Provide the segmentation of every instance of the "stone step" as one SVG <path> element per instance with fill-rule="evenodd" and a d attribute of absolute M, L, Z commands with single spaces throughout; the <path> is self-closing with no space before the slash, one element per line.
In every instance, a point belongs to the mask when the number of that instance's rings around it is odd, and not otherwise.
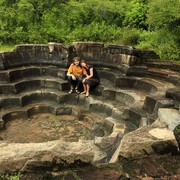
<path fill-rule="evenodd" d="M 155 79 L 144 77 L 129 77 L 115 71 L 116 72 L 108 71 L 109 72 L 104 71 L 100 71 L 100 77 L 101 83 L 99 83 L 105 87 L 111 87 L 113 86 L 121 88 L 130 89 L 136 89 L 143 92 L 148 93 L 155 93 L 155 92 L 163 90 L 164 88 L 171 87 L 171 88 L 175 86 L 173 84 L 168 82 L 168 81 L 157 80 Z"/>
<path fill-rule="evenodd" d="M 92 90 L 92 94 L 102 96 L 104 99 L 109 100 L 116 100 L 120 101 L 124 103 L 130 107 L 136 105 L 142 106 L 146 97 L 146 96 L 157 95 L 157 97 L 164 96 L 169 88 L 175 87 L 173 84 L 161 81 L 148 78 L 141 78 L 131 79 L 129 82 L 134 81 L 132 80 L 137 81 L 132 83 L 132 85 L 129 85 L 128 81 L 130 79 L 126 79 L 122 78 L 122 82 L 123 86 L 114 86 L 113 83 L 108 82 L 108 80 L 101 79 L 101 82 L 99 86 L 94 89 L 94 93 Z M 124 80 L 127 82 L 123 82 Z"/>
<path fill-rule="evenodd" d="M 180 65 L 177 60 L 177 63 L 173 62 L 169 62 L 171 61 L 167 62 L 159 61 L 159 63 L 156 59 L 156 62 L 151 61 L 147 62 L 145 62 L 145 64 L 148 68 L 149 70 L 149 68 L 154 69 L 165 71 L 168 72 L 166 71 L 171 72 L 179 72 L 180 74 Z"/>
<path fill-rule="evenodd" d="M 161 108 L 173 108 L 174 106 L 174 102 L 173 100 L 166 97 L 164 96 L 166 95 L 155 95 L 151 96 L 147 96 L 144 102 L 143 108 L 146 110 L 147 110 L 148 113 L 153 113 L 157 115 L 158 109 Z"/>
<path fill-rule="evenodd" d="M 67 81 L 60 78 L 55 78 L 47 76 L 43 77 L 35 77 L 27 78 L 17 82 L 4 84 L 0 84 L 0 90 L 1 94 L 7 95 L 10 94 L 18 94 L 22 92 L 32 90 L 32 89 L 37 90 L 44 87 L 57 89 L 62 91 L 70 89 L 69 88 L 68 83 Z"/>
<path fill-rule="evenodd" d="M 148 68 L 147 75 L 154 78 L 159 79 L 164 79 L 165 81 L 173 83 L 175 85 L 179 86 L 180 84 L 180 72 L 174 71 L 169 69 L 155 68 Z"/>
<path fill-rule="evenodd" d="M 129 128 L 131 125 L 132 129 L 136 129 L 137 127 L 141 126 L 142 122 L 142 117 L 145 117 L 146 115 L 146 111 L 141 108 L 135 110 L 135 107 L 134 110 L 129 108 L 128 106 L 121 102 L 109 100 L 102 99 L 102 97 L 97 97 L 99 98 L 92 96 L 94 97 L 87 98 L 90 99 L 89 104 L 89 110 L 96 113 L 103 115 L 106 117 L 110 117 L 114 119 L 119 122 L 121 122 L 125 124 L 128 124 Z"/>
<path fill-rule="evenodd" d="M 30 67 L 21 67 L 8 70 L 6 70 L 0 71 L 0 83 L 6 83 L 15 82 L 25 78 L 38 77 L 44 76 L 59 77 L 65 80 L 66 76 L 67 69 L 63 68 L 43 66 L 32 66 Z"/>
<path fill-rule="evenodd" d="M 164 77 L 165 78 L 169 75 L 177 75 L 178 73 L 179 72 L 175 72 L 171 70 L 166 69 L 154 68 L 148 68 L 147 72 L 149 73 L 147 74 L 151 74 L 153 76 Z"/>
<path fill-rule="evenodd" d="M 35 102 L 48 102 L 63 103 L 63 101 L 66 97 L 68 94 L 64 92 L 55 90 L 53 89 L 47 89 L 43 88 L 35 91 L 34 90 L 23 93 L 16 95 L 2 96 L 0 100 L 0 107 L 3 109 L 11 108 L 16 107 L 22 107 L 28 104 Z"/>

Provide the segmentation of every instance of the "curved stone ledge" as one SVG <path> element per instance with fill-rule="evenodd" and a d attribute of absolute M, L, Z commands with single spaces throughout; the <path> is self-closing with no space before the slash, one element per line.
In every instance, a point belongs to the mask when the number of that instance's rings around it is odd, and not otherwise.
<path fill-rule="evenodd" d="M 3 115 L 2 114 L 2 119 L 5 123 L 2 124 L 6 125 L 4 124 L 8 121 L 12 121 L 12 120 L 20 118 L 21 119 L 26 119 L 36 114 L 49 113 L 56 115 L 75 115 L 77 119 L 81 121 L 83 120 L 87 121 L 87 119 L 92 120 L 94 121 L 93 117 L 85 117 L 87 116 L 82 114 L 84 113 L 77 107 L 71 106 L 57 106 L 43 105 L 39 104 L 41 105 L 36 105 L 32 107 L 22 108 L 25 110 L 18 110 L 14 111 L 14 110 L 8 112 Z M 110 120 L 108 119 L 110 118 L 107 118 L 102 121 L 102 120 L 98 122 L 93 122 L 95 123 L 93 128 L 97 130 L 97 128 L 107 132 L 106 135 L 107 136 L 113 133 L 117 135 L 118 132 L 117 131 L 118 128 L 116 126 L 116 133 L 114 132 L 113 131 L 114 124 L 118 124 L 117 122 Z"/>
<path fill-rule="evenodd" d="M 66 77 L 66 75 L 67 69 L 63 68 L 54 67 L 38 66 L 34 67 L 30 67 L 26 66 L 28 67 L 21 67 L 14 69 L 1 71 L 0 74 L 0 83 L 9 83 L 21 80 L 27 78 L 39 77 L 43 76 L 47 76 L 59 78 L 65 79 Z"/>
<path fill-rule="evenodd" d="M 117 75 L 111 72 L 103 71 L 100 70 L 99 72 L 98 70 L 100 78 L 102 79 L 102 78 L 107 80 L 111 82 L 113 84 L 115 84 L 117 76 Z"/>
<path fill-rule="evenodd" d="M 98 114 L 103 114 L 103 116 L 108 117 L 112 117 L 115 121 L 118 120 L 118 122 L 122 122 L 124 124 L 128 123 L 127 124 L 126 131 L 130 131 L 136 129 L 142 125 L 143 125 L 142 120 L 145 116 L 146 118 L 146 114 L 142 109 L 141 111 L 141 107 L 140 107 L 135 110 L 125 107 L 127 106 L 121 105 L 119 103 L 119 107 L 117 107 L 117 104 L 113 104 L 108 102 L 103 102 L 93 99 L 89 99 L 89 106 L 88 108 L 89 110 Z"/>
<path fill-rule="evenodd" d="M 176 75 L 168 75 L 167 80 L 168 81 L 176 85 L 176 86 L 180 86 L 180 76 Z"/>
<path fill-rule="evenodd" d="M 28 115 L 26 111 L 24 110 L 16 110 L 18 111 L 13 111 L 9 112 L 6 114 L 2 116 L 2 120 L 6 123 L 8 121 L 12 121 L 13 119 L 20 118 L 28 118 Z"/>
<path fill-rule="evenodd" d="M 49 47 L 48 45 L 37 45 L 31 44 L 17 45 L 14 51 L 12 52 L 7 52 L 1 53 L 2 63 L 2 69 L 9 69 L 21 66 L 28 65 L 43 65 L 41 64 L 50 65 L 56 65 L 60 67 L 67 67 L 68 60 L 70 55 L 72 52 L 72 46 L 65 46 L 61 44 L 56 43 L 52 52 L 50 52 Z"/>
<path fill-rule="evenodd" d="M 114 73 L 102 71 L 100 71 L 101 80 L 102 79 L 104 79 L 108 80 L 114 84 L 115 84 L 116 87 L 121 88 L 132 88 L 148 93 L 158 92 L 158 89 L 156 84 L 150 81 L 149 82 L 145 79 L 139 79 L 133 78 L 121 77 L 119 76 L 123 76 L 119 73 Z M 27 85 L 31 86 L 30 85 L 30 79 L 29 82 L 26 83 L 24 82 L 29 80 L 27 79 L 28 80 L 23 79 L 23 81 L 18 83 L 19 82 L 15 83 L 15 88 L 13 84 L 12 85 L 5 84 L 1 84 L 1 90 L 2 94 L 18 93 L 21 92 L 21 89 L 25 89 L 24 90 L 29 88 Z M 62 83 L 62 86 L 57 84 L 58 79 L 51 82 L 51 80 L 47 80 L 43 81 L 44 76 L 40 78 L 39 76 L 38 79 L 42 79 L 41 84 L 40 81 L 37 85 L 34 80 L 38 78 L 34 74 L 31 78 L 33 79 L 32 82 L 33 83 L 31 87 L 53 87 L 62 90 L 67 90 L 68 87 L 67 82 Z M 43 68 L 42 67 L 41 72 L 44 72 L 40 74 L 43 75 L 49 75 L 53 77 L 59 76 L 59 74 L 63 74 L 62 75 L 61 79 L 65 77 L 65 69 L 61 69 L 61 72 L 58 72 L 59 70 L 53 68 L 49 70 L 46 69 L 48 68 Z M 11 71 L 17 75 L 17 79 L 21 77 L 22 73 L 21 71 L 17 70 L 16 72 L 14 71 L 15 72 Z M 31 75 L 26 75 L 27 72 L 32 71 L 33 71 L 33 67 L 32 69 L 28 68 L 27 71 L 25 71 L 26 69 L 22 70 L 26 72 L 24 73 L 26 77 L 30 76 Z M 59 81 L 62 81 L 60 78 Z M 14 75 L 12 76 L 13 78 L 14 76 Z"/>
<path fill-rule="evenodd" d="M 14 89 L 14 87 L 10 89 L 8 84 L 4 91 L 7 89 L 12 91 L 12 92 L 17 93 L 23 92 L 24 90 L 29 89 L 27 95 L 24 94 L 20 95 L 20 98 L 15 98 L 7 97 L 13 100 L 12 102 L 4 97 L 0 102 L 0 107 L 5 108 L 28 105 L 30 103 L 44 101 L 54 102 L 57 103 L 65 101 L 65 102 L 68 100 L 63 98 L 66 96 L 59 96 L 56 91 L 54 92 L 49 89 L 46 93 L 46 90 L 37 90 L 36 93 L 31 94 L 30 88 L 31 90 L 34 86 L 34 90 L 35 89 L 39 87 L 40 88 L 44 87 L 47 88 L 51 88 L 59 90 L 68 90 L 68 85 L 66 81 L 62 85 L 54 80 L 53 81 L 49 79 L 45 80 L 41 79 L 41 83 L 38 79 L 33 81 L 32 80 L 33 84 L 30 83 L 32 81 L 27 81 L 21 82 L 16 83 L 16 89 Z M 101 92 L 101 94 L 104 99 L 115 100 L 116 100 L 130 107 L 136 106 L 136 104 L 140 104 L 139 109 L 143 108 L 142 107 L 142 102 L 140 102 L 145 100 L 140 98 L 136 94 L 128 92 L 127 90 L 122 91 L 116 90 L 110 90 L 101 86 L 102 87 Z M 146 100 L 144 105 L 144 109 L 151 113 L 155 113 L 157 117 L 157 112 L 158 108 L 163 107 L 172 107 L 172 102 L 169 104 L 163 102 L 157 101 L 154 105 L 151 103 L 149 104 L 146 96 Z M 100 111 L 100 109 L 105 109 L 107 110 L 105 114 L 110 113 L 108 114 L 112 114 L 112 109 L 114 108 L 106 109 L 108 105 L 102 105 L 98 104 L 97 107 L 93 107 L 96 105 L 92 105 L 92 110 L 97 108 L 97 111 Z M 138 112 L 137 121 L 134 125 L 138 126 L 141 124 L 141 119 L 142 115 L 137 111 Z M 126 119 L 129 119 L 131 123 L 131 117 L 135 116 L 133 114 L 133 113 L 129 113 L 132 115 Z M 133 87 L 137 79 L 134 78 L 129 80 L 134 82 Z M 124 113 L 118 113 L 125 117 L 126 117 L 126 115 L 122 115 Z M 148 106 L 153 110 L 149 110 Z M 109 75 L 112 73 L 106 73 Z M 69 99 L 69 104 L 71 100 Z M 116 77 L 115 74 L 114 77 Z M 153 84 L 152 87 L 154 87 Z M 104 111 L 101 112 L 104 113 Z M 8 91 L 7 94 L 9 93 Z"/>
<path fill-rule="evenodd" d="M 133 88 L 147 93 L 151 93 L 156 92 L 158 91 L 157 87 L 149 82 L 146 82 L 146 80 L 144 80 L 132 78 L 120 77 L 122 78 L 117 78 L 116 81 L 116 85 L 114 86 L 121 88 Z"/>
<path fill-rule="evenodd" d="M 17 97 L 4 97 L 0 99 L 0 108 L 3 109 L 15 107 L 21 107 L 22 106 L 21 102 L 21 98 Z"/>
<path fill-rule="evenodd" d="M 54 80 L 56 79 L 48 79 L 45 77 L 41 78 L 32 78 L 32 80 L 29 79 L 18 82 L 11 84 L 1 84 L 0 86 L 1 94 L 7 95 L 14 94 L 18 94 L 26 91 L 37 90 L 41 88 L 49 88 L 58 90 L 63 91 L 68 90 L 69 88 L 67 81 L 65 81 L 60 79 Z"/>
<path fill-rule="evenodd" d="M 157 85 L 153 82 L 148 79 L 142 78 L 141 80 L 140 78 L 138 79 L 134 77 L 126 77 L 122 75 L 122 74 L 115 71 L 116 72 L 103 71 L 99 71 L 100 77 L 103 81 L 103 79 L 107 80 L 114 86 L 120 88 L 129 88 L 133 89 L 133 88 L 143 92 L 149 93 L 153 93 L 158 91 Z M 105 83 L 104 85 L 106 86 L 110 86 L 109 84 Z"/>
<path fill-rule="evenodd" d="M 27 116 L 30 117 L 36 114 L 48 113 L 55 114 L 56 114 L 55 108 L 51 106 L 47 105 L 37 105 L 33 107 L 27 109 Z"/>
<path fill-rule="evenodd" d="M 124 113 L 124 106 L 123 106 L 118 109 L 116 107 L 116 103 L 115 105 L 99 101 L 96 100 L 92 98 L 88 98 L 88 100 L 84 99 L 84 97 L 80 96 L 74 96 L 72 99 L 72 95 L 71 95 L 64 93 L 51 92 L 48 90 L 44 91 L 38 91 L 25 94 L 18 98 L 6 98 L 1 100 L 0 106 L 5 109 L 8 108 L 14 108 L 23 107 L 33 103 L 44 102 L 60 104 L 65 104 L 63 103 L 70 104 L 75 104 L 82 105 L 90 111 L 94 112 L 98 114 L 102 114 L 106 117 L 111 116 L 117 119 L 126 119 L 130 122 L 138 127 L 139 127 L 140 122 L 141 118 L 141 114 L 136 113 L 138 118 L 136 121 L 131 121 L 134 117 L 134 113 L 130 113 L 128 116 L 124 115 L 128 113 Z M 41 110 L 37 109 L 37 112 Z M 137 123 L 135 122 L 137 121 L 139 122 Z"/>
<path fill-rule="evenodd" d="M 106 89 L 104 90 L 103 91 L 103 98 L 109 100 L 116 100 L 129 106 L 133 105 L 135 102 L 135 97 L 128 92 L 127 91 L 125 92 L 117 90 Z"/>
<path fill-rule="evenodd" d="M 1 149 L 0 164 L 5 163 L 5 167 L 0 165 L 0 172 L 9 172 L 22 171 L 20 172 L 29 171 L 34 171 L 38 168 L 39 169 L 44 168 L 44 160 L 49 163 L 46 164 L 46 168 L 52 168 L 52 162 L 55 167 L 62 167 L 76 162 L 77 159 L 80 163 L 84 163 L 93 164 L 99 162 L 104 162 L 109 161 L 114 153 L 117 147 L 117 141 L 120 141 L 119 137 L 119 133 L 122 134 L 124 133 L 125 126 L 114 119 L 109 117 L 104 119 L 105 120 L 100 122 L 101 126 L 105 131 L 110 132 L 103 137 L 98 137 L 96 136 L 94 141 L 88 140 L 90 141 L 67 142 L 56 140 L 50 142 L 40 143 L 16 143 L 0 142 Z M 20 111 L 12 111 L 3 115 L 1 119 L 5 122 L 4 124 L 8 121 L 18 118 L 27 118 L 37 113 L 45 113 L 47 112 L 55 114 L 71 114 L 77 112 L 73 106 L 67 107 L 62 106 L 58 107 L 51 106 L 47 105 L 36 105 L 38 106 L 33 106 Z M 80 117 L 82 112 L 78 111 L 76 115 Z M 85 147 L 87 153 L 84 157 L 84 147 Z M 60 145 L 65 146 L 67 148 L 63 148 L 63 153 Z M 76 148 L 79 147 L 78 153 L 73 152 L 78 149 Z M 58 161 L 54 162 L 54 157 Z M 90 149 L 86 149 L 88 145 Z M 14 154 L 15 149 L 15 156 L 11 156 Z M 48 159 L 46 158 L 48 154 Z M 113 146 L 113 148 L 109 147 Z M 7 146 L 9 149 L 7 150 Z M 49 167 L 48 164 L 51 166 Z M 90 118 L 93 119 L 93 117 Z"/>

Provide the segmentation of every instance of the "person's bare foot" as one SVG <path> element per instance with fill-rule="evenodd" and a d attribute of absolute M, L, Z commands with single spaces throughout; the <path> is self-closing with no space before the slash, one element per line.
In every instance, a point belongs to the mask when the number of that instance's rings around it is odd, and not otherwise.
<path fill-rule="evenodd" d="M 89 93 L 85 93 L 87 94 L 84 96 L 89 97 Z"/>
<path fill-rule="evenodd" d="M 79 94 L 86 94 L 86 91 L 84 91 Z"/>

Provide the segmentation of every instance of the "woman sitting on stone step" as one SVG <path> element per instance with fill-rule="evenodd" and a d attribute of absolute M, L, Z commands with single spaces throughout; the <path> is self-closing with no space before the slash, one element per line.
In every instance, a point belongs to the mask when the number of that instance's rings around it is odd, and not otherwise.
<path fill-rule="evenodd" d="M 69 94 L 70 92 L 70 94 L 74 92 L 79 93 L 80 93 L 79 90 L 79 86 L 82 82 L 83 75 L 86 76 L 87 76 L 87 72 L 86 72 L 85 68 L 81 67 L 81 62 L 79 57 L 74 57 L 73 62 L 68 69 L 67 73 L 68 81 L 70 88 Z"/>
<path fill-rule="evenodd" d="M 87 74 L 86 78 L 84 78 L 82 82 L 83 84 L 84 91 L 80 94 L 85 94 L 86 98 L 87 97 L 89 96 L 90 88 L 93 88 L 99 85 L 100 81 L 100 79 L 97 71 L 94 66 L 87 64 L 83 59 L 81 62 L 81 66 L 85 68 L 87 72 Z"/>

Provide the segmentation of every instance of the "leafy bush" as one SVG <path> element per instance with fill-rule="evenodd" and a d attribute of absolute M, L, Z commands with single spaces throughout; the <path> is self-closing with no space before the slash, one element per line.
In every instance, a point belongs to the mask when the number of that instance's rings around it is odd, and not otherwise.
<path fill-rule="evenodd" d="M 126 45 L 130 45 L 134 46 L 138 44 L 140 36 L 142 30 L 133 28 L 132 29 L 128 28 L 124 28 L 123 30 L 122 37 L 122 44 Z"/>
<path fill-rule="evenodd" d="M 67 36 L 69 41 L 73 42 L 74 41 L 87 41 L 104 42 L 111 42 L 117 39 L 121 36 L 121 29 L 113 25 L 106 25 L 105 22 L 92 22 L 92 23 L 86 26 L 80 26 L 75 29 Z"/>
<path fill-rule="evenodd" d="M 174 130 L 174 135 L 180 135 L 180 124 L 176 126 Z"/>
<path fill-rule="evenodd" d="M 177 41 L 176 36 L 170 32 L 164 29 L 160 29 L 162 30 L 152 31 L 153 32 L 147 31 L 143 31 L 142 35 L 141 33 L 140 36 L 140 41 L 137 47 L 142 48 L 154 50 L 160 57 L 160 58 L 165 59 L 179 59 L 179 45 Z"/>

